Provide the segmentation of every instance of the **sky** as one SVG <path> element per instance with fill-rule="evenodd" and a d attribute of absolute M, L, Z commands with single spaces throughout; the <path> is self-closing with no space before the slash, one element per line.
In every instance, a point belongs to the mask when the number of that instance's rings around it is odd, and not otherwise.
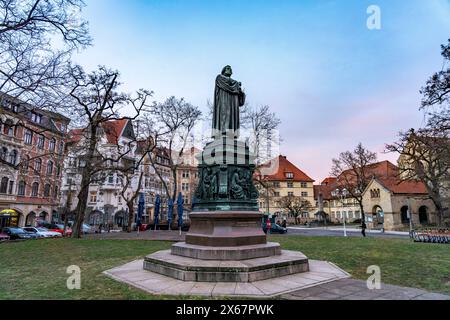
<path fill-rule="evenodd" d="M 154 99 L 159 102 L 170 96 L 183 97 L 206 112 L 207 101 L 213 98 L 215 78 L 224 65 L 232 65 L 235 79 L 241 81 L 250 105 L 269 105 L 281 120 L 280 133 L 282 140 L 280 152 L 318 182 L 329 175 L 332 160 L 341 152 L 352 149 L 360 142 L 369 149 L 378 153 L 379 160 L 389 160 L 395 163 L 399 155 L 383 153 L 385 144 L 395 141 L 398 132 L 423 125 L 423 113 L 419 111 L 421 97 L 419 91 L 431 75 L 442 68 L 443 59 L 440 55 L 440 46 L 450 38 L 450 0 L 277 0 L 177 0 L 88 0 L 83 15 L 89 22 L 94 45 L 76 55 L 73 59 L 90 71 L 103 64 L 120 71 L 124 90 L 130 92 L 143 88 L 155 91 Z M 381 30 L 367 29 L 367 7 L 377 5 L 381 11 Z"/>

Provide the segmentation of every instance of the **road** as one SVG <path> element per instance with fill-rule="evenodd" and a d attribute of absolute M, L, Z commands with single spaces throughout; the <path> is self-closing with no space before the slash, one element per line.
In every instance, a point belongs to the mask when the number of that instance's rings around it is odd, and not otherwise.
<path fill-rule="evenodd" d="M 312 228 L 292 227 L 288 227 L 288 232 L 285 236 L 293 235 L 316 236 L 343 236 L 344 232 L 342 228 Z M 401 238 L 405 239 L 409 238 L 408 232 L 391 232 L 387 231 L 382 233 L 378 230 L 366 230 L 366 236 L 369 237 L 392 238 Z M 350 237 L 362 237 L 360 229 L 347 228 L 347 235 Z"/>

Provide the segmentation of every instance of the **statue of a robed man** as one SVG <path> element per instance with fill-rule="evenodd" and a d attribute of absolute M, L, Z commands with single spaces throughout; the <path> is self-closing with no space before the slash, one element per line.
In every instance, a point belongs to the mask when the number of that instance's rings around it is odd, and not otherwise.
<path fill-rule="evenodd" d="M 239 136 L 240 120 L 240 107 L 244 105 L 246 96 L 242 90 L 241 83 L 231 78 L 232 70 L 230 66 L 225 66 L 220 75 L 217 76 L 216 80 L 214 100 L 213 121 L 213 137 L 216 138 L 223 135 L 232 136 L 236 138 Z"/>

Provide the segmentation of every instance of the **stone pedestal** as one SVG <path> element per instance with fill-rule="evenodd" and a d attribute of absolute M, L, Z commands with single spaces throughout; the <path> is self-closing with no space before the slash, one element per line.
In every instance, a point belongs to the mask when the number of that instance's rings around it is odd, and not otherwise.
<path fill-rule="evenodd" d="M 257 212 L 222 212 L 199 212 L 190 214 L 191 226 L 190 230 L 186 237 L 186 242 L 175 244 L 172 248 L 172 254 L 187 257 L 208 260 L 242 260 L 256 258 L 267 257 L 281 254 L 281 248 L 279 244 L 275 243 L 267 243 L 266 236 L 261 227 L 262 221 L 262 215 Z"/>

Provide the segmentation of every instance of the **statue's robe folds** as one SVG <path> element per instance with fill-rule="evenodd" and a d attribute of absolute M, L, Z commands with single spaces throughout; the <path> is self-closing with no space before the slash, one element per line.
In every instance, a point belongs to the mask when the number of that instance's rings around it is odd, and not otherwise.
<path fill-rule="evenodd" d="M 245 94 L 242 90 L 238 81 L 232 79 L 232 78 L 221 75 L 217 75 L 216 82 L 214 100 L 213 125 L 213 137 L 216 137 L 220 135 L 232 134 L 237 138 L 239 134 L 240 123 L 239 108 L 245 104 Z"/>

